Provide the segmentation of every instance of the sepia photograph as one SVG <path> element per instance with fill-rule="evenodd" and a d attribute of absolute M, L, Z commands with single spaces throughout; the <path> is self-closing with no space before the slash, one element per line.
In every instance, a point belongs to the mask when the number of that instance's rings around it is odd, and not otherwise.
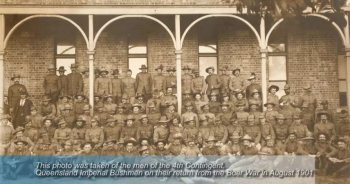
<path fill-rule="evenodd" d="M 274 183 L 341 184 L 350 183 L 350 23 L 350 0 L 0 0 L 0 183 L 124 183 L 181 183 L 185 184 L 206 183 Z"/>

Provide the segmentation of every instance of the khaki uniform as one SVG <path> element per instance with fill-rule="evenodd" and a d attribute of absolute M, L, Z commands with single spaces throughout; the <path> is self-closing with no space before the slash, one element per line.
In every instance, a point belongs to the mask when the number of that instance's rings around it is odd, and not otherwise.
<path fill-rule="evenodd" d="M 54 136 L 53 140 L 54 139 L 56 143 L 60 144 L 64 144 L 66 141 L 71 139 L 72 137 L 72 130 L 69 128 L 59 128 L 55 130 Z"/>
<path fill-rule="evenodd" d="M 219 149 L 215 146 L 211 148 L 207 147 L 204 147 L 202 151 L 202 154 L 205 155 L 213 155 L 217 156 L 221 154 L 220 153 Z"/>
<path fill-rule="evenodd" d="M 196 147 L 188 147 L 189 146 L 182 148 L 182 149 L 180 153 L 180 155 L 187 156 L 198 156 L 202 154 L 199 148 L 195 146 Z"/>
<path fill-rule="evenodd" d="M 86 127 L 85 129 L 84 127 L 78 128 L 76 127 L 72 129 L 72 140 L 78 140 L 81 144 L 85 142 Z"/>
<path fill-rule="evenodd" d="M 251 97 L 254 90 L 258 90 L 259 93 L 262 94 L 262 90 L 260 85 L 256 83 L 251 83 L 253 84 L 248 85 L 246 89 L 246 93 L 245 93 L 247 98 Z"/>
<path fill-rule="evenodd" d="M 227 126 L 230 125 L 230 121 L 232 117 L 232 112 L 230 111 L 226 112 L 222 112 L 217 115 L 218 118 L 221 119 L 223 125 Z"/>
<path fill-rule="evenodd" d="M 41 114 L 43 116 L 49 116 L 51 117 L 56 116 L 57 111 L 55 105 L 51 103 L 50 103 L 47 105 L 41 104 L 38 110 Z"/>
<path fill-rule="evenodd" d="M 184 136 L 183 134 L 184 140 L 185 142 L 189 140 L 195 140 L 197 142 L 199 134 L 199 130 L 195 127 L 185 127 L 184 130 Z"/>
<path fill-rule="evenodd" d="M 225 126 L 220 124 L 221 125 L 216 125 L 212 127 L 214 136 L 216 139 L 217 140 L 223 143 L 226 143 L 228 136 L 228 131 L 226 127 Z"/>
<path fill-rule="evenodd" d="M 327 134 L 325 135 L 329 138 L 331 138 L 331 137 L 336 135 L 335 131 L 335 127 L 333 123 L 329 122 L 325 123 L 319 122 L 320 123 L 316 123 L 314 127 L 314 135 L 318 136 L 320 133 Z"/>
<path fill-rule="evenodd" d="M 208 86 L 207 89 L 206 94 L 210 94 L 214 92 L 214 93 L 219 94 L 219 90 L 221 86 L 221 84 L 220 77 L 216 74 L 210 74 L 212 75 L 208 75 L 205 80 Z"/>
<path fill-rule="evenodd" d="M 280 124 L 276 124 L 272 127 L 274 127 L 276 137 L 276 141 L 278 141 L 284 143 L 286 139 L 288 136 L 288 125 L 286 124 L 278 125 Z"/>
<path fill-rule="evenodd" d="M 58 83 L 59 77 L 55 74 L 49 74 L 44 77 L 44 81 L 43 85 L 44 87 L 44 91 L 45 95 L 46 95 L 50 96 L 53 102 L 57 102 L 59 94 L 59 88 Z"/>
<path fill-rule="evenodd" d="M 100 77 L 95 79 L 95 90 L 94 90 L 96 95 L 100 96 L 104 96 L 108 95 L 112 93 L 112 86 L 111 79 L 106 77 Z"/>
<path fill-rule="evenodd" d="M 257 125 L 251 125 L 253 126 L 248 125 L 244 127 L 244 134 L 246 134 L 250 136 L 256 144 L 260 143 L 261 137 L 261 131 L 259 126 Z"/>
<path fill-rule="evenodd" d="M 201 144 L 206 144 L 204 143 L 208 140 L 209 136 L 214 136 L 214 131 L 210 128 L 212 127 L 200 127 L 199 130 L 198 138 L 198 142 Z"/>
<path fill-rule="evenodd" d="M 244 155 L 257 155 L 258 153 L 258 149 L 257 151 L 256 147 L 253 146 L 249 147 L 244 146 L 242 147 L 241 148 L 241 154 Z"/>
<path fill-rule="evenodd" d="M 63 96 L 68 95 L 68 77 L 65 75 L 62 75 L 58 76 L 58 88 L 60 96 Z"/>
<path fill-rule="evenodd" d="M 169 132 L 168 128 L 163 126 L 158 126 L 154 129 L 153 140 L 155 142 L 162 141 L 166 141 L 168 140 Z"/>
<path fill-rule="evenodd" d="M 153 77 L 153 91 L 155 90 L 159 90 L 157 91 L 162 92 L 160 91 L 165 92 L 166 90 L 166 77 L 162 75 L 157 75 Z"/>
<path fill-rule="evenodd" d="M 231 77 L 229 75 L 223 74 L 224 75 L 219 75 L 219 76 L 221 83 L 220 92 L 221 94 L 225 93 L 228 93 L 229 91 L 229 82 Z"/>
<path fill-rule="evenodd" d="M 133 126 L 130 127 L 126 126 L 124 127 L 122 127 L 122 129 L 120 139 L 124 140 L 128 140 L 128 139 L 132 138 L 136 139 L 137 137 L 137 127 Z"/>
<path fill-rule="evenodd" d="M 111 79 L 112 90 L 111 94 L 117 99 L 114 100 L 118 100 L 115 102 L 118 102 L 119 101 L 121 96 L 122 96 L 122 79 L 116 78 L 112 78 L 114 79 Z"/>
<path fill-rule="evenodd" d="M 113 126 L 106 126 L 104 129 L 104 135 L 106 136 L 104 136 L 106 140 L 112 139 L 119 140 L 120 138 L 120 136 L 122 128 L 121 126 L 115 125 L 116 126 L 111 127 Z"/>
<path fill-rule="evenodd" d="M 309 133 L 308 127 L 307 129 L 306 125 L 302 124 L 297 124 L 293 123 L 295 124 L 290 125 L 289 129 L 289 133 L 295 133 L 296 137 L 299 139 L 306 137 L 307 133 L 308 131 Z"/>
<path fill-rule="evenodd" d="M 244 88 L 244 83 L 245 79 L 244 81 L 243 77 L 239 76 L 238 77 L 236 76 L 232 76 L 229 81 L 229 87 L 231 91 L 234 91 L 240 89 L 238 90 L 243 90 Z"/>
<path fill-rule="evenodd" d="M 75 72 L 67 75 L 68 81 L 68 95 L 71 96 L 75 96 L 83 93 L 83 79 L 81 74 L 76 72 Z"/>
<path fill-rule="evenodd" d="M 104 140 L 104 133 L 102 128 L 98 127 L 91 127 L 86 130 L 85 136 L 85 140 L 86 142 L 90 142 L 94 143 L 98 147 L 102 145 Z"/>
<path fill-rule="evenodd" d="M 148 124 L 146 126 L 144 125 L 140 125 L 137 129 L 137 133 L 136 140 L 145 139 L 152 140 L 153 133 L 153 129 L 154 129 L 152 125 Z"/>
<path fill-rule="evenodd" d="M 172 124 L 169 128 L 169 133 L 168 142 L 173 142 L 174 138 L 174 135 L 179 134 L 183 135 L 184 129 L 182 126 L 173 126 Z"/>
<path fill-rule="evenodd" d="M 191 93 L 192 79 L 193 79 L 192 75 L 186 74 L 185 73 L 182 77 L 182 94 L 189 93 Z"/>
<path fill-rule="evenodd" d="M 205 80 L 203 76 L 198 76 L 200 77 L 196 77 L 192 79 L 192 82 L 191 87 L 192 93 L 203 93 L 204 95 L 206 86 Z"/>
<path fill-rule="evenodd" d="M 152 77 L 150 73 L 144 72 L 146 73 L 141 72 L 136 75 L 136 92 L 139 94 L 151 94 L 152 92 Z"/>
<path fill-rule="evenodd" d="M 277 116 L 279 113 L 277 111 L 273 110 L 271 111 L 267 111 L 263 112 L 265 113 L 266 122 L 267 122 L 274 126 L 276 124 L 276 120 Z"/>
<path fill-rule="evenodd" d="M 196 127 L 199 127 L 199 123 L 198 116 L 196 113 L 192 112 L 186 112 L 182 114 L 181 117 L 181 121 L 183 125 L 184 123 L 190 120 L 194 120 Z"/>
<path fill-rule="evenodd" d="M 221 107 L 221 103 L 217 101 L 210 101 L 209 104 L 209 111 L 214 114 L 217 115 L 220 111 Z"/>
<path fill-rule="evenodd" d="M 127 77 L 122 79 L 122 93 L 129 96 L 130 97 L 135 97 L 136 95 L 136 81 L 135 79 L 130 77 Z"/>
<path fill-rule="evenodd" d="M 176 76 L 167 76 L 166 79 L 166 88 L 167 88 L 171 87 L 173 91 L 173 94 L 176 94 L 177 90 L 177 81 Z"/>
<path fill-rule="evenodd" d="M 228 136 L 230 137 L 234 134 L 237 134 L 242 137 L 244 134 L 243 127 L 239 125 L 235 126 L 233 125 L 229 125 L 227 128 L 228 132 Z"/>

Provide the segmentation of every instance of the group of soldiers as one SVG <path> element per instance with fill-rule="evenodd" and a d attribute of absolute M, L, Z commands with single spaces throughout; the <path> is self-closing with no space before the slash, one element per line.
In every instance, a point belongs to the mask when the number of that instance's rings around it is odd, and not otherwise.
<path fill-rule="evenodd" d="M 256 76 L 253 72 L 248 78 L 241 77 L 239 68 L 229 70 L 227 66 L 222 69 L 220 74 L 216 74 L 213 66 L 206 69 L 207 77 L 200 76 L 198 71 L 193 71 L 189 66 L 184 66 L 182 80 L 182 108 L 177 105 L 175 68 L 167 68 L 168 76 L 163 75 L 163 66 L 156 67 L 156 75 L 148 73 L 147 67 L 143 65 L 135 79 L 131 77 L 132 71 L 127 71 L 123 78 L 117 69 L 108 77 L 109 71 L 102 69 L 97 72 L 98 76 L 95 80 L 94 110 L 87 101 L 87 71 L 78 72 L 75 63 L 71 67 L 72 72 L 66 76 L 64 67 L 59 67 L 57 77 L 54 65 L 49 67 L 49 73 L 44 79 L 44 96 L 40 105 L 35 106 L 29 98 L 27 88 L 20 81 L 20 75 L 13 76 L 14 85 L 10 86 L 0 118 L 0 127 L 1 135 L 0 154 L 15 155 L 154 155 L 162 156 L 169 155 L 199 156 L 204 155 L 284 155 L 311 155 L 316 157 L 316 167 L 324 174 L 342 175 L 350 170 L 350 126 L 348 112 L 344 109 L 330 109 L 326 98 L 319 102 L 313 94 L 311 85 L 306 85 L 302 94 L 292 94 L 289 84 L 284 85 L 285 95 L 280 98 L 275 94 L 280 90 L 278 86 L 272 85 L 268 88 L 267 103 L 262 103 L 262 89 L 256 80 Z M 183 114 L 178 114 L 178 108 L 182 109 Z"/>

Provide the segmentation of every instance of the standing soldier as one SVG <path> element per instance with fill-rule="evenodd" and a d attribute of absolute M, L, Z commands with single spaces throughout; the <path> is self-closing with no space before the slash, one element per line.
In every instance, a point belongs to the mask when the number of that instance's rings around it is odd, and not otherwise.
<path fill-rule="evenodd" d="M 147 72 L 148 67 L 147 69 L 146 65 L 142 65 L 140 69 L 142 71 L 136 75 L 136 93 L 141 94 L 148 100 L 151 96 L 152 90 L 152 78 L 151 74 Z"/>
<path fill-rule="evenodd" d="M 77 68 L 78 68 L 76 64 L 71 64 L 71 71 L 73 72 L 67 75 L 68 81 L 68 94 L 69 96 L 73 96 L 84 93 L 83 92 L 83 79 L 81 74 L 77 72 Z"/>
<path fill-rule="evenodd" d="M 81 73 L 83 77 L 83 93 L 85 96 L 89 96 L 89 89 L 90 91 L 89 86 L 89 70 L 88 68 L 84 68 L 81 72 Z"/>
<path fill-rule="evenodd" d="M 167 91 L 166 95 L 161 98 L 160 110 L 163 115 L 165 112 L 165 110 L 169 103 L 170 104 L 175 104 L 175 107 L 177 107 L 177 99 L 176 95 L 173 94 L 173 89 L 169 87 L 168 89 L 167 87 Z"/>
<path fill-rule="evenodd" d="M 60 66 L 58 70 L 57 71 L 59 72 L 58 81 L 58 86 L 59 94 L 60 96 L 64 96 L 68 95 L 68 77 L 64 74 L 66 70 L 65 71 L 64 66 Z"/>
<path fill-rule="evenodd" d="M 316 98 L 312 93 L 310 84 L 307 84 L 307 85 L 303 87 L 304 91 L 302 95 L 300 96 L 302 104 L 307 104 L 310 111 L 314 114 L 315 114 L 315 111 L 317 107 L 317 100 Z"/>
<path fill-rule="evenodd" d="M 168 76 L 166 78 L 166 89 L 171 88 L 172 88 L 173 92 L 173 94 L 176 94 L 177 90 L 177 79 L 175 74 L 176 70 L 175 67 L 173 67 L 168 69 L 167 68 Z"/>
<path fill-rule="evenodd" d="M 20 75 L 13 75 L 15 76 L 11 77 L 11 80 L 14 81 L 14 84 L 9 87 L 8 90 L 8 96 L 10 111 L 11 115 L 13 113 L 13 109 L 15 108 L 17 103 L 20 99 L 21 98 L 21 94 L 22 92 L 27 94 L 28 93 L 26 87 L 23 85 L 19 83 L 19 81 L 21 77 Z"/>
<path fill-rule="evenodd" d="M 49 74 L 44 77 L 44 81 L 43 85 L 45 93 L 45 95 L 49 96 L 54 104 L 55 103 L 58 101 L 59 92 L 59 88 L 58 83 L 59 78 L 56 74 L 56 70 L 54 65 L 50 65 L 48 68 L 49 72 Z"/>
<path fill-rule="evenodd" d="M 210 94 L 209 95 L 213 93 L 219 94 L 219 90 L 221 86 L 221 84 L 220 77 L 216 74 L 214 74 L 214 67 L 207 67 L 205 71 L 209 74 L 206 78 L 205 80 L 207 84 L 208 87 L 207 88 L 206 94 Z"/>
<path fill-rule="evenodd" d="M 221 95 L 225 93 L 229 93 L 229 88 L 230 74 L 227 72 L 229 71 L 227 66 L 226 66 L 220 71 L 222 71 L 221 75 L 219 75 L 220 80 L 221 82 L 220 93 Z"/>
<path fill-rule="evenodd" d="M 95 80 L 95 93 L 100 96 L 102 97 L 106 97 L 107 95 L 111 94 L 112 90 L 112 86 L 110 78 L 107 77 L 107 76 L 109 72 L 105 69 L 101 69 L 100 72 L 100 77 Z"/>
<path fill-rule="evenodd" d="M 255 73 L 251 73 L 251 75 L 248 79 L 248 81 L 251 83 L 247 86 L 246 91 L 246 97 L 248 98 L 252 96 L 253 92 L 253 91 L 257 90 L 261 97 L 262 91 L 261 87 L 256 81 L 256 77 Z"/>
<path fill-rule="evenodd" d="M 126 77 L 122 79 L 122 91 L 123 95 L 128 95 L 126 96 L 130 97 L 130 103 L 134 103 L 135 98 L 136 94 L 136 81 L 135 79 L 131 77 L 132 73 L 133 72 L 129 69 L 126 73 Z"/>
<path fill-rule="evenodd" d="M 118 69 L 114 69 L 112 74 L 114 77 L 115 78 L 111 79 L 112 91 L 112 93 L 111 93 L 114 99 L 115 104 L 116 103 L 119 103 L 121 101 L 122 91 L 122 79 L 119 78 L 119 71 Z"/>
<path fill-rule="evenodd" d="M 279 104 L 279 98 L 276 94 L 276 92 L 280 91 L 279 90 L 279 87 L 275 85 L 271 85 L 268 89 L 267 101 L 268 101 L 275 104 L 274 109 L 278 111 L 279 109 L 280 111 Z"/>
<path fill-rule="evenodd" d="M 229 90 L 230 88 L 231 92 L 238 91 L 243 91 L 244 89 L 244 84 L 245 86 L 244 82 L 245 80 L 240 76 L 240 72 L 241 72 L 240 68 L 235 68 L 232 72 L 233 75 L 232 76 L 229 81 Z"/>
<path fill-rule="evenodd" d="M 152 91 L 158 90 L 156 91 L 161 92 L 163 92 L 164 93 L 166 89 L 166 78 L 167 77 L 163 76 L 163 65 L 158 66 L 155 70 L 157 71 L 157 75 L 154 76 L 153 79 L 152 83 L 153 85 Z"/>
<path fill-rule="evenodd" d="M 199 71 L 198 70 L 194 70 L 193 72 L 195 76 L 194 77 L 192 80 L 191 88 L 192 94 L 201 94 L 201 95 L 205 94 L 206 88 L 206 83 L 204 77 L 199 75 Z"/>
<path fill-rule="evenodd" d="M 293 106 L 294 97 L 292 95 L 290 89 L 290 87 L 287 83 L 284 87 L 284 89 L 285 95 L 280 98 L 279 103 L 281 104 L 281 108 L 280 113 L 284 115 L 286 119 L 286 123 L 289 125 L 291 124 L 293 120 L 292 119 L 293 114 L 297 111 L 296 110 Z"/>
<path fill-rule="evenodd" d="M 190 72 L 191 72 L 191 68 L 188 66 L 184 66 L 183 69 L 184 75 L 183 73 L 182 80 L 182 94 L 189 94 L 191 93 L 191 89 L 192 81 L 193 77 Z"/>
<path fill-rule="evenodd" d="M 27 99 L 27 93 L 23 91 L 20 94 L 20 99 L 15 103 L 13 111 L 13 124 L 14 128 L 18 127 L 19 126 L 24 126 L 25 118 L 27 116 L 31 114 L 31 109 L 33 105 L 33 103 L 31 100 Z"/>
<path fill-rule="evenodd" d="M 328 108 L 330 107 L 327 105 L 329 105 L 328 100 L 324 100 L 320 103 L 322 107 L 322 108 L 316 111 L 315 116 L 315 122 L 318 122 L 318 119 L 317 118 L 319 113 L 323 113 L 324 112 L 328 113 L 329 117 L 329 120 L 332 122 L 334 122 L 335 118 L 334 120 L 334 114 L 332 110 Z"/>

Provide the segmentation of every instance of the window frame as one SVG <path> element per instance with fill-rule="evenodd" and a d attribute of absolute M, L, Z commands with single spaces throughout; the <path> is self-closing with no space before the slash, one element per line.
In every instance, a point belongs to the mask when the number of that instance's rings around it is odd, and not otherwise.
<path fill-rule="evenodd" d="M 53 63 L 54 61 L 55 70 L 59 69 L 57 67 L 56 69 L 57 65 L 57 60 L 60 59 L 74 59 L 74 63 L 76 63 L 77 57 L 76 49 L 77 49 L 76 45 L 72 42 L 66 41 L 61 41 L 55 40 L 54 45 L 55 43 L 54 50 L 54 59 Z M 57 47 L 60 45 L 72 45 L 75 49 L 75 54 L 57 54 Z M 64 74 L 67 75 L 67 73 Z"/>
<path fill-rule="evenodd" d="M 145 58 L 146 60 L 146 64 L 147 68 L 149 64 L 149 57 L 148 59 L 149 53 L 148 40 L 148 36 L 146 35 L 144 35 L 146 51 L 146 53 L 140 54 L 130 54 L 130 50 L 129 48 L 131 41 L 130 36 L 131 38 L 130 34 L 128 37 L 127 43 L 128 41 L 126 48 L 127 46 L 127 57 L 128 59 L 127 64 L 127 68 L 130 69 L 129 66 L 130 68 L 130 58 Z"/>

